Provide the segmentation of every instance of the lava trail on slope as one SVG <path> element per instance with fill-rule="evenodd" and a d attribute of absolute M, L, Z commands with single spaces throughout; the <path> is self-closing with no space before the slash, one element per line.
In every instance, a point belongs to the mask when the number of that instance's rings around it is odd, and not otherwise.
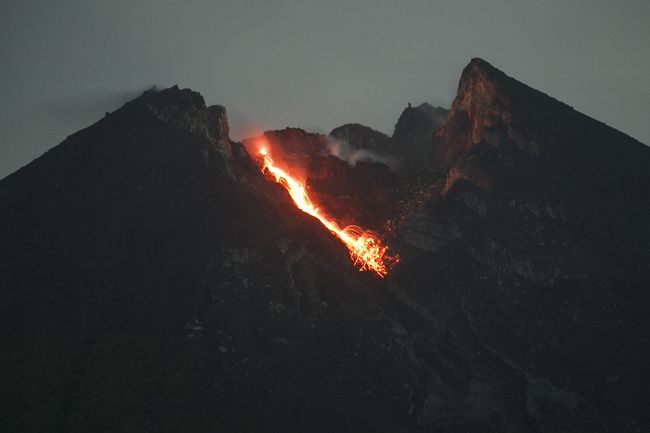
<path fill-rule="evenodd" d="M 289 174 L 286 169 L 281 168 L 273 159 L 267 147 L 260 147 L 259 152 L 259 159 L 262 172 L 284 187 L 297 207 L 304 212 L 316 218 L 329 230 L 342 241 L 348 250 L 353 261 L 360 271 L 371 271 L 381 278 L 385 277 L 393 265 L 399 261 L 399 256 L 388 255 L 388 248 L 382 241 L 381 237 L 376 233 L 370 230 L 366 230 L 356 225 L 349 225 L 343 228 L 331 217 L 320 208 L 316 204 L 310 197 L 305 184 Z"/>

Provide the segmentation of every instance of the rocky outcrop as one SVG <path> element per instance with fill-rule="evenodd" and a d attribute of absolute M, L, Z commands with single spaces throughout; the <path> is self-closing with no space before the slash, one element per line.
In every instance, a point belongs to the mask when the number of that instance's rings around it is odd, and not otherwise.
<path fill-rule="evenodd" d="M 641 176 L 648 161 L 645 146 L 630 137 L 580 113 L 563 103 L 508 76 L 482 59 L 474 58 L 465 68 L 459 82 L 457 95 L 452 105 L 447 123 L 436 132 L 430 157 L 431 165 L 438 170 L 450 170 L 454 177 L 468 179 L 476 176 L 471 172 L 482 172 L 475 183 L 479 185 L 499 183 L 505 189 L 512 183 L 511 175 L 518 178 L 517 184 L 536 183 L 536 188 L 555 192 L 563 189 L 562 184 L 571 184 L 582 189 L 608 189 L 620 175 L 625 178 Z M 612 151 L 626 164 L 610 164 Z M 493 178 L 488 183 L 485 176 Z M 630 179 L 633 185 L 639 181 Z"/>
<path fill-rule="evenodd" d="M 197 92 L 187 89 L 179 89 L 177 85 L 163 90 L 153 89 L 144 92 L 142 96 L 126 105 L 146 110 L 159 120 L 181 130 L 201 137 L 206 140 L 206 146 L 204 152 L 207 163 L 215 166 L 224 173 L 233 176 L 231 159 L 233 159 L 232 144 L 229 135 L 229 125 L 225 107 L 219 105 L 207 106 L 202 96 Z"/>
<path fill-rule="evenodd" d="M 436 130 L 445 123 L 448 111 L 440 107 L 434 107 L 426 102 L 416 107 L 408 106 L 401 114 L 395 126 L 393 135 L 389 137 L 382 133 L 360 124 L 347 124 L 332 130 L 329 136 L 348 144 L 356 151 L 369 151 L 369 160 L 384 158 L 384 162 L 389 163 L 395 171 L 407 176 L 419 171 L 430 168 L 431 141 Z"/>
<path fill-rule="evenodd" d="M 432 159 L 434 166 L 445 168 L 450 166 L 475 146 L 485 144 L 497 148 L 502 156 L 512 160 L 525 155 L 534 157 L 540 153 L 539 142 L 532 130 L 525 135 L 522 120 L 528 118 L 531 112 L 538 115 L 545 104 L 540 106 L 538 102 L 548 97 L 514 80 L 481 59 L 474 58 L 461 74 L 457 95 L 452 105 L 447 124 L 437 132 Z M 558 103 L 564 111 L 565 107 Z"/>
<path fill-rule="evenodd" d="M 400 142 L 411 141 L 419 139 L 424 136 L 431 134 L 444 124 L 447 118 L 448 111 L 441 107 L 434 107 L 427 103 L 423 103 L 415 107 L 410 106 L 404 109 L 397 122 L 392 137 L 393 142 L 391 146 L 395 147 L 399 146 Z"/>
<path fill-rule="evenodd" d="M 283 157 L 292 158 L 310 158 L 316 156 L 321 156 L 329 154 L 328 141 L 326 136 L 322 134 L 310 133 L 300 128 L 286 128 L 282 130 L 275 130 L 265 131 L 261 137 L 256 137 L 244 140 L 244 145 L 247 146 L 261 140 L 265 140 L 273 147 L 282 152 Z"/>
<path fill-rule="evenodd" d="M 390 137 L 369 127 L 355 123 L 343 125 L 334 129 L 330 132 L 329 136 L 347 143 L 354 149 L 370 149 L 382 153 L 386 153 L 388 150 L 388 144 Z"/>
<path fill-rule="evenodd" d="M 440 107 L 434 107 L 426 102 L 416 107 L 406 107 L 399 118 L 389 143 L 390 152 L 399 156 L 403 162 L 403 171 L 407 173 L 431 168 L 429 162 L 431 158 L 431 142 L 436 131 L 445 123 L 448 111 Z"/>

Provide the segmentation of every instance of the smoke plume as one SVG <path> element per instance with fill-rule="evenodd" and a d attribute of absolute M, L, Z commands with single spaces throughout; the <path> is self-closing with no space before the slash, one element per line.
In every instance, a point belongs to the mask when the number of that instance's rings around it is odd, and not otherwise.
<path fill-rule="evenodd" d="M 331 155 L 335 156 L 340 159 L 346 161 L 350 166 L 355 167 L 358 161 L 367 162 L 378 162 L 390 167 L 392 171 L 396 172 L 399 167 L 398 159 L 393 156 L 386 155 L 372 149 L 363 148 L 359 149 L 352 146 L 347 141 L 329 136 L 328 139 L 328 149 Z"/>

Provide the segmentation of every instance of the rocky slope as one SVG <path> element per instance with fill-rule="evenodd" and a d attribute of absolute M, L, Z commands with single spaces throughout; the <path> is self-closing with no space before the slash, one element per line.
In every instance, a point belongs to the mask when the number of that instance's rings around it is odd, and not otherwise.
<path fill-rule="evenodd" d="M 647 290 L 650 285 L 650 229 L 647 223 L 650 150 L 638 142 L 509 77 L 480 59 L 473 59 L 462 74 L 457 95 L 449 113 L 426 105 L 406 108 L 391 139 L 355 124 L 331 132 L 355 147 L 409 157 L 420 155 L 416 174 L 397 176 L 382 164 L 358 162 L 355 167 L 331 155 L 327 137 L 294 129 L 266 132 L 263 138 L 306 171 L 308 186 L 333 215 L 382 231 L 403 260 L 384 281 L 354 269 L 343 247 L 314 220 L 297 210 L 281 187 L 264 179 L 246 145 L 230 141 L 225 108 L 207 107 L 198 93 L 174 88 L 145 94 L 60 144 L 24 168 L 0 181 L 0 406 L 1 431 L 112 432 L 116 431 L 501 432 L 638 432 L 650 429 L 646 407 L 650 359 Z"/>

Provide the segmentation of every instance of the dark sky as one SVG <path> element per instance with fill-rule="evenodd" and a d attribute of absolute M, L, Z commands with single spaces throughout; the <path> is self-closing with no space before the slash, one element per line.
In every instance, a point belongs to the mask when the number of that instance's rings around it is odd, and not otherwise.
<path fill-rule="evenodd" d="M 76 130 L 85 127 L 152 85 L 189 87 L 201 92 L 209 103 L 227 106 L 234 139 L 261 129 L 293 126 L 325 131 L 344 123 L 360 122 L 390 134 L 397 118 L 408 102 L 449 106 L 462 68 L 472 56 L 484 58 L 508 74 L 571 105 L 577 109 L 627 133 L 645 143 L 650 143 L 650 0 L 603 1 L 567 0 L 437 1 L 311 1 L 235 1 L 39 0 L 4 2 L 0 16 L 0 178 L 32 160 Z"/>

